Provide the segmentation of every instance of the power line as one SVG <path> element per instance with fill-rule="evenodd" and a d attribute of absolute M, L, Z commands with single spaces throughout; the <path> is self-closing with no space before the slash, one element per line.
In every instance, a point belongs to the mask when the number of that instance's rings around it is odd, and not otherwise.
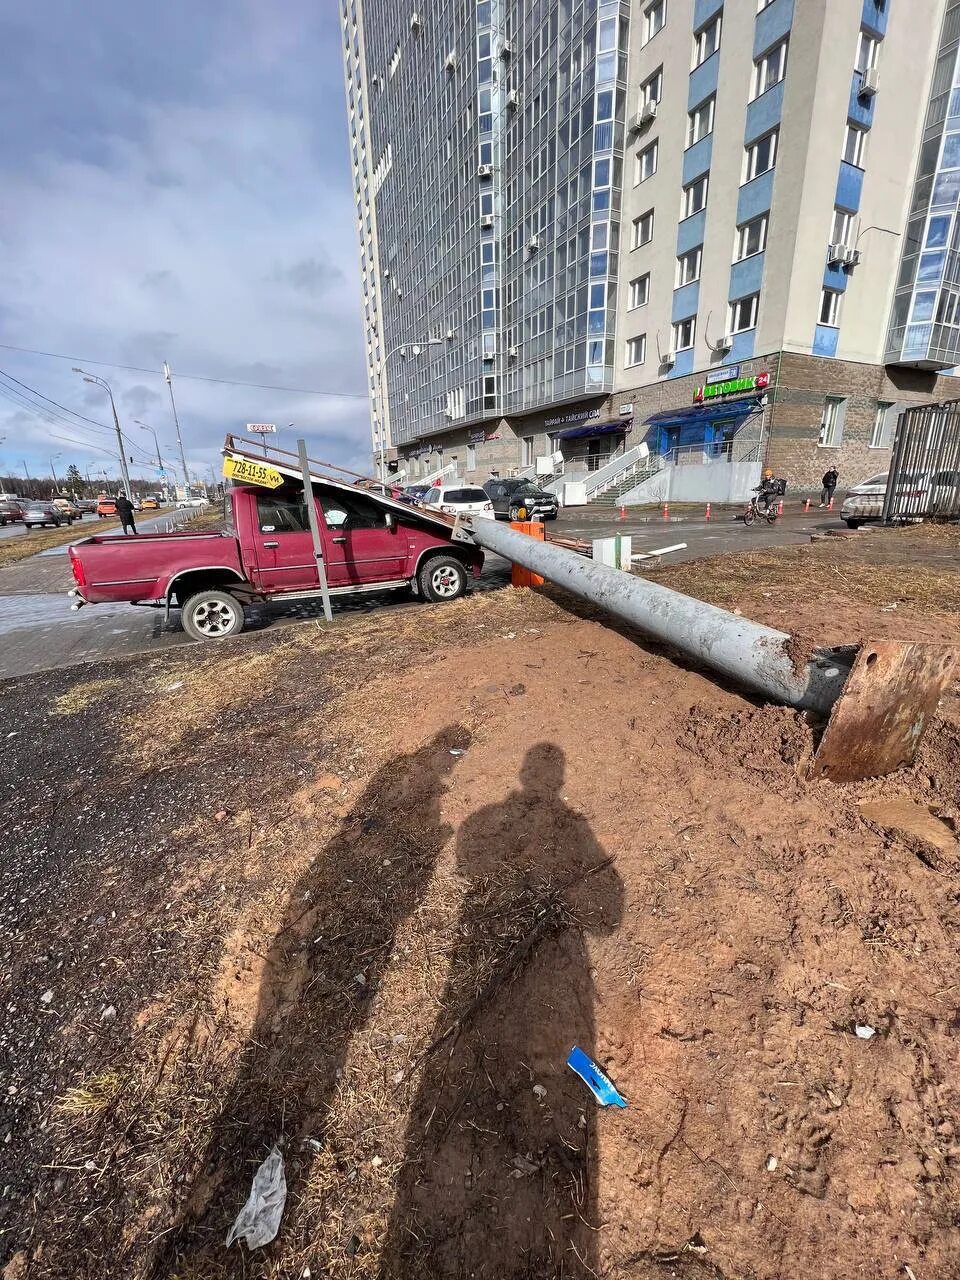
<path fill-rule="evenodd" d="M 81 414 L 77 411 L 64 406 L 47 396 L 4 371 L 0 369 L 0 376 L 17 385 L 27 391 L 59 409 L 63 410 L 72 416 L 105 430 L 109 430 L 106 424 L 100 423 Z"/>
<path fill-rule="evenodd" d="M 296 394 L 319 395 L 333 398 L 367 400 L 368 396 L 366 392 L 345 392 L 291 387 L 256 383 L 232 379 L 186 373 L 178 371 L 176 373 L 177 378 Z M 161 370 L 102 361 L 81 357 L 26 348 L 10 344 L 0 343 L 0 349 L 45 357 L 72 361 L 78 364 L 86 364 L 135 372 L 162 376 Z"/>

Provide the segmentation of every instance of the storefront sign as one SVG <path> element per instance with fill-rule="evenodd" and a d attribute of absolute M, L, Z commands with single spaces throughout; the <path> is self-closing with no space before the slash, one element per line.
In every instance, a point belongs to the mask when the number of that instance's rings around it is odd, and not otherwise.
<path fill-rule="evenodd" d="M 593 408 L 585 410 L 578 411 L 553 418 L 546 419 L 544 422 L 544 428 L 549 429 L 553 427 L 575 423 L 594 418 L 600 417 L 600 408 Z"/>
<path fill-rule="evenodd" d="M 706 400 L 721 398 L 733 394 L 758 390 L 765 390 L 769 385 L 769 374 L 765 372 L 758 375 L 732 379 L 712 385 L 706 385 L 696 389 L 693 398 L 695 403 L 702 403 Z"/>
<path fill-rule="evenodd" d="M 481 429 L 468 431 L 467 441 L 471 444 L 480 444 L 501 439 L 500 432 L 488 433 Z"/>
<path fill-rule="evenodd" d="M 283 484 L 283 476 L 273 467 L 244 458 L 226 455 L 223 461 L 223 475 L 239 483 L 248 483 L 268 488 L 277 488 Z"/>
<path fill-rule="evenodd" d="M 631 403 L 627 404 L 622 404 L 619 408 L 619 416 L 632 416 L 634 411 L 634 405 Z"/>
<path fill-rule="evenodd" d="M 713 370 L 707 374 L 705 380 L 706 385 L 713 385 L 738 379 L 741 373 L 741 365 L 735 365 Z"/>

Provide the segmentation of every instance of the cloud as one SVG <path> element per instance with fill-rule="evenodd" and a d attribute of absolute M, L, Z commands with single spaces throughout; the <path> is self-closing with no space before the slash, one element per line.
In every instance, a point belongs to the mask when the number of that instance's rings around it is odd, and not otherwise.
<path fill-rule="evenodd" d="M 102 389 L 80 383 L 70 365 L 92 359 L 133 366 L 132 370 L 88 366 L 111 384 L 124 427 L 147 455 L 153 442 L 129 420 L 140 416 L 157 430 L 164 452 L 173 439 L 168 394 L 159 370 L 170 360 L 186 449 L 196 470 L 215 463 L 224 432 L 257 420 L 289 424 L 346 464 L 369 471 L 369 424 L 352 196 L 344 120 L 336 13 L 300 0 L 269 12 L 254 0 L 236 6 L 213 0 L 202 17 L 180 0 L 168 10 L 171 45 L 157 39 L 148 58 L 143 47 L 156 17 L 103 1 L 110 19 L 99 22 L 95 39 L 64 0 L 57 0 L 55 21 L 24 16 L 0 28 L 30 103 L 24 115 L 27 138 L 0 157 L 4 210 L 0 239 L 0 342 L 80 357 L 60 362 L 0 351 L 0 367 L 59 402 L 110 426 L 109 404 Z M 89 425 L 52 422 L 0 397 L 0 432 L 40 458 L 52 432 L 88 441 L 90 457 L 110 441 Z M 188 374 L 353 394 L 358 398 L 292 394 L 192 380 Z M 25 79 L 41 62 L 46 70 L 34 93 Z M 18 87 L 0 91 L 0 110 Z M 62 114 L 70 128 L 51 123 Z"/>

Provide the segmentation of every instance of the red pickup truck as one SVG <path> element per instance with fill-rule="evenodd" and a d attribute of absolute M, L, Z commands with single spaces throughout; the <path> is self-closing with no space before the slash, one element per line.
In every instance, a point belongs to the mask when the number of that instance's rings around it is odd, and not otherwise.
<path fill-rule="evenodd" d="M 87 604 L 122 601 L 167 609 L 180 607 L 184 629 L 195 639 L 223 638 L 238 633 L 244 626 L 244 605 L 252 601 L 304 599 L 320 596 L 317 568 L 302 485 L 288 477 L 279 488 L 240 486 L 228 490 L 227 505 L 232 518 L 223 532 L 141 533 L 138 537 L 92 536 L 71 546 L 69 555 L 76 586 L 71 592 L 75 609 Z M 430 601 L 454 600 L 465 592 L 468 570 L 478 577 L 484 559 L 479 547 L 452 541 L 453 522 L 353 485 L 330 480 L 313 485 L 330 596 L 411 586 Z"/>

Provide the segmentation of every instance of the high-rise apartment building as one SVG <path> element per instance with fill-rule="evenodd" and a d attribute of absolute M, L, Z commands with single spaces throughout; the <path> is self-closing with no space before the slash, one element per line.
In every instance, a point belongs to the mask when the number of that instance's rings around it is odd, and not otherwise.
<path fill-rule="evenodd" d="M 521 471 L 584 481 L 587 496 L 734 496 L 767 460 L 797 485 L 810 485 L 833 463 L 848 482 L 884 469 L 897 412 L 904 404 L 959 394 L 960 384 L 939 374 L 960 361 L 960 0 L 495 0 L 340 0 L 363 276 L 375 457 L 392 459 L 410 481 L 446 469 L 472 480 Z"/>

